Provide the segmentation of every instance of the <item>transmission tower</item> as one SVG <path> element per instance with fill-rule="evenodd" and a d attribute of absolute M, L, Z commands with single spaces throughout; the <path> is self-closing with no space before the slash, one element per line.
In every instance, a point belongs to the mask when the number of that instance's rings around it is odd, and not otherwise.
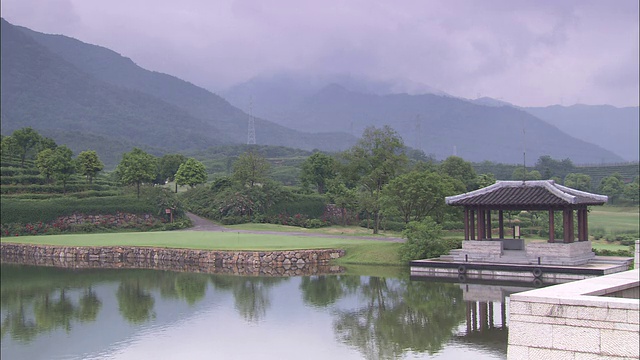
<path fill-rule="evenodd" d="M 250 145 L 254 145 L 256 144 L 255 125 L 255 119 L 253 115 L 252 108 L 252 98 L 251 96 L 249 105 L 250 109 L 250 114 L 248 126 L 248 131 L 247 144 Z"/>

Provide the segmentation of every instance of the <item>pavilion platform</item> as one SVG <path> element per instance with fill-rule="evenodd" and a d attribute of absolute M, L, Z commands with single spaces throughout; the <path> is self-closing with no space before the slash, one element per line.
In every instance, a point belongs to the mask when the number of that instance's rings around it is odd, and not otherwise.
<path fill-rule="evenodd" d="M 588 207 L 602 205 L 608 201 L 607 196 L 589 193 L 560 185 L 551 180 L 535 181 L 499 181 L 487 187 L 466 193 L 445 198 L 447 205 L 463 207 L 464 240 L 461 247 L 439 258 L 411 261 L 411 277 L 423 277 L 457 279 L 461 281 L 485 281 L 532 282 L 536 286 L 543 284 L 556 284 L 627 271 L 634 260 L 630 257 L 599 257 L 593 253 L 588 231 Z M 514 227 L 513 239 L 505 237 L 504 213 L 523 210 L 528 211 L 547 212 L 549 233 L 546 241 L 524 241 Z M 555 238 L 556 224 L 562 226 L 562 237 Z M 497 215 L 497 229 L 493 229 L 492 213 Z M 555 214 L 562 214 L 562 223 L 555 224 Z"/>
<path fill-rule="evenodd" d="M 626 271 L 633 262 L 633 258 L 620 257 L 606 257 L 596 256 L 585 264 L 577 265 L 559 265 L 528 263 L 522 254 L 513 254 L 507 253 L 501 262 L 493 261 L 461 261 L 445 256 L 439 258 L 411 261 L 410 266 L 411 279 L 440 279 L 449 281 L 479 284 L 483 283 L 500 284 L 531 284 L 535 287 L 550 284 L 558 284 L 595 277 Z"/>

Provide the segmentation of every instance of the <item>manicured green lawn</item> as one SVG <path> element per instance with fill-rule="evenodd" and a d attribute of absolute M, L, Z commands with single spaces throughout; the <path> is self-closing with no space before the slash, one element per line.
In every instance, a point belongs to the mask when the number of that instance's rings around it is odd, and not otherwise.
<path fill-rule="evenodd" d="M 592 207 L 588 215 L 589 227 L 590 233 L 597 229 L 603 229 L 607 233 L 615 233 L 637 231 L 639 230 L 640 222 L 640 213 L 638 207 L 618 207 L 605 206 L 601 207 Z"/>
<path fill-rule="evenodd" d="M 334 226 L 310 229 L 293 226 L 280 225 L 274 224 L 252 223 L 245 223 L 247 224 L 229 225 L 223 225 L 227 228 L 237 230 L 264 231 L 291 232 L 297 232 L 317 234 L 348 236 L 381 237 L 381 238 L 390 237 L 402 237 L 399 232 L 384 231 L 380 230 L 380 234 L 374 235 L 371 229 L 367 229 L 359 226 Z"/>
<path fill-rule="evenodd" d="M 75 234 L 17 237 L 3 237 L 1 242 L 65 246 L 142 246 L 172 248 L 181 248 L 215 250 L 236 250 L 257 251 L 280 250 L 315 249 L 332 248 L 345 250 L 346 256 L 335 263 L 342 264 L 401 265 L 396 252 L 400 243 L 380 242 L 373 240 L 328 238 L 305 236 L 284 236 L 265 234 L 248 234 L 233 232 L 214 232 L 174 231 L 172 232 L 115 233 L 89 234 Z"/>

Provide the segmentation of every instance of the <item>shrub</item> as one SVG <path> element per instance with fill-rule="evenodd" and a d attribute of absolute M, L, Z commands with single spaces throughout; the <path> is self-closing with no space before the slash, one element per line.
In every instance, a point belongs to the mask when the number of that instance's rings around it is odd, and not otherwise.
<path fill-rule="evenodd" d="M 612 256 L 629 257 L 633 257 L 633 247 L 631 247 L 627 250 L 622 250 L 624 249 L 617 250 L 601 249 L 597 249 L 593 248 L 592 250 L 596 255 L 601 256 Z"/>
<path fill-rule="evenodd" d="M 399 249 L 399 253 L 401 260 L 407 262 L 412 260 L 437 257 L 448 253 L 452 245 L 447 241 L 442 238 L 442 227 L 436 223 L 429 216 L 422 221 L 418 222 L 413 221 L 408 224 L 406 229 L 401 233 L 406 240 Z"/>

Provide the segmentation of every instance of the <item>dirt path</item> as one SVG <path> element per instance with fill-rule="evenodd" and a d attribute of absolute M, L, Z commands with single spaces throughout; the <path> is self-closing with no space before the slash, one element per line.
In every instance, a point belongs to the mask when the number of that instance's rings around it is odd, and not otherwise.
<path fill-rule="evenodd" d="M 394 242 L 404 242 L 404 239 L 400 238 L 356 236 L 350 236 L 332 235 L 303 232 L 287 232 L 265 231 L 237 230 L 228 228 L 218 225 L 207 219 L 203 218 L 191 213 L 187 213 L 187 215 L 191 220 L 195 226 L 181 231 L 199 231 L 222 232 L 231 232 L 255 234 L 264 234 L 288 236 L 308 236 L 328 238 L 334 238 L 360 240 L 358 239 Z"/>

